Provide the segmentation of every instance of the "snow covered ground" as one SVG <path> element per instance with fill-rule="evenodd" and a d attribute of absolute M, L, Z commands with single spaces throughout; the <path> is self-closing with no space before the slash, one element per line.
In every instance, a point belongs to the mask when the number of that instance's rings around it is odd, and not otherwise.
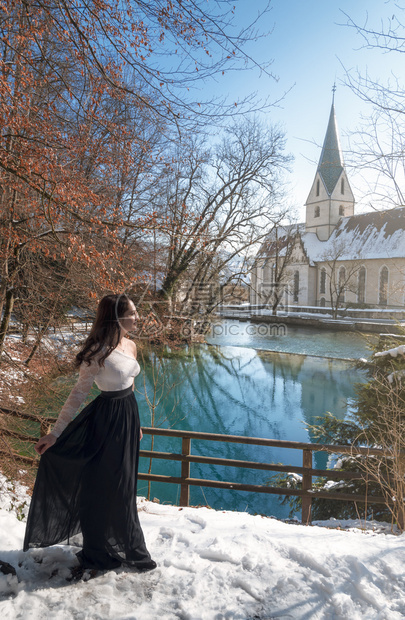
<path fill-rule="evenodd" d="M 0 574 L 0 616 L 2 620 L 226 620 L 269 620 L 273 619 L 338 620 L 401 620 L 405 618 L 405 535 L 393 536 L 388 525 L 368 524 L 368 531 L 362 531 L 355 522 L 328 522 L 310 527 L 280 522 L 275 519 L 233 512 L 220 512 L 205 508 L 181 508 L 153 503 L 139 498 L 140 517 L 149 550 L 159 566 L 155 571 L 144 574 L 122 568 L 101 574 L 92 580 L 69 583 L 66 579 L 76 561 L 74 548 L 59 546 L 22 553 L 22 546 L 29 499 L 22 487 L 8 482 L 0 475 L 0 560 L 14 565 L 18 576 Z M 404 348 L 386 351 L 386 355 L 404 354 Z"/>
<path fill-rule="evenodd" d="M 231 512 L 219 512 L 206 508 L 180 508 L 139 500 L 140 517 L 149 549 L 159 567 L 153 572 L 142 574 L 122 568 L 102 574 L 91 580 L 68 584 L 69 567 L 75 564 L 74 548 L 59 546 L 23 553 L 21 549 L 25 525 L 17 516 L 27 512 L 25 491 L 19 487 L 14 491 L 0 477 L 0 559 L 16 567 L 18 577 L 0 575 L 0 617 L 4 620 L 158 620 L 263 620 L 296 618 L 311 620 L 399 620 L 405 618 L 405 535 L 395 536 L 382 527 L 364 532 L 353 527 L 347 531 L 317 526 L 309 527 L 281 522 L 271 518 Z"/>

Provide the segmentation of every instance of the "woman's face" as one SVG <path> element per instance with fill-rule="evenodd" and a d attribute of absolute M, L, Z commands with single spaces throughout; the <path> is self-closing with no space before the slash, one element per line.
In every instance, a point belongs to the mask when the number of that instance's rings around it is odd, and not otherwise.
<path fill-rule="evenodd" d="M 121 330 L 125 332 L 125 333 L 133 331 L 135 329 L 137 321 L 140 318 L 136 310 L 135 306 L 131 300 L 129 303 L 128 311 L 124 312 L 123 316 L 119 318 L 119 323 Z"/>

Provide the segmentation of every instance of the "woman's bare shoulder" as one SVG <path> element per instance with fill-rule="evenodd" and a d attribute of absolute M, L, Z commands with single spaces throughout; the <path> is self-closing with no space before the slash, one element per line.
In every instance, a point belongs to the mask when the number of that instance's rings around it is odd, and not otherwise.
<path fill-rule="evenodd" d="M 127 339 L 129 344 L 128 347 L 128 349 L 136 359 L 137 357 L 137 347 L 135 342 L 129 339 Z"/>

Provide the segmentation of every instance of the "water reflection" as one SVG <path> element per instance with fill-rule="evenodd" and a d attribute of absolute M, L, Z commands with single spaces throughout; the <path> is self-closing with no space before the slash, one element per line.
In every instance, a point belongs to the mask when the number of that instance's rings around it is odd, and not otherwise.
<path fill-rule="evenodd" d="M 214 345 L 223 346 L 229 345 L 274 351 L 335 358 L 357 359 L 361 357 L 367 357 L 369 353 L 368 345 L 374 342 L 379 338 L 376 334 L 365 334 L 357 332 L 335 331 L 320 330 L 313 327 L 295 327 L 291 325 L 283 325 L 281 316 L 278 329 L 277 324 L 253 323 L 248 321 L 222 320 L 213 324 L 210 334 L 207 338 L 207 342 Z"/>
<path fill-rule="evenodd" d="M 156 377 L 160 377 L 159 393 L 163 394 L 155 410 L 162 426 L 199 431 L 309 442 L 314 440 L 304 424 L 315 424 L 317 416 L 329 411 L 342 418 L 347 414 L 349 404 L 354 394 L 354 383 L 363 380 L 362 374 L 344 361 L 226 346 L 201 345 L 162 355 L 150 354 L 144 361 L 143 380 L 137 380 L 138 397 L 143 425 L 149 425 L 150 408 L 146 403 L 144 389 L 150 395 L 156 393 Z M 192 504 L 208 504 L 215 508 L 235 509 L 270 514 L 280 517 L 287 515 L 288 509 L 279 505 L 277 497 L 269 495 L 259 495 L 204 488 L 191 488 L 191 500 Z M 301 465 L 301 451 L 212 442 L 192 441 L 192 453 L 236 459 Z M 250 483 L 263 484 L 269 476 L 267 472 L 193 464 L 191 476 Z M 168 485 L 158 485 L 154 483 L 151 492 L 162 501 L 177 501 L 178 489 Z M 154 441 L 156 450 L 180 452 L 180 439 L 158 438 Z M 180 464 L 154 460 L 152 472 L 179 475 Z M 327 456 L 316 452 L 314 465 L 324 468 Z M 145 472 L 149 461 L 142 459 L 141 470 Z M 145 449 L 150 438 L 145 437 L 142 445 Z M 140 482 L 140 491 L 145 490 L 145 483 Z"/>

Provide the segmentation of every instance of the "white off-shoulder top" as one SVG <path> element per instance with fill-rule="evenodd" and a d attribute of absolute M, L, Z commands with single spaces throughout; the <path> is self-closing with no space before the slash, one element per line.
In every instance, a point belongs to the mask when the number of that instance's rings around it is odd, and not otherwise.
<path fill-rule="evenodd" d="M 134 378 L 140 373 L 140 366 L 135 358 L 116 349 L 114 349 L 110 355 L 104 360 L 104 366 L 100 367 L 97 360 L 93 359 L 89 365 L 86 363 L 81 364 L 80 368 L 78 381 L 70 393 L 63 407 L 51 432 L 54 436 L 59 437 L 63 431 L 71 421 L 81 405 L 88 395 L 94 382 L 101 391 L 120 391 L 126 389 L 132 385 Z"/>

